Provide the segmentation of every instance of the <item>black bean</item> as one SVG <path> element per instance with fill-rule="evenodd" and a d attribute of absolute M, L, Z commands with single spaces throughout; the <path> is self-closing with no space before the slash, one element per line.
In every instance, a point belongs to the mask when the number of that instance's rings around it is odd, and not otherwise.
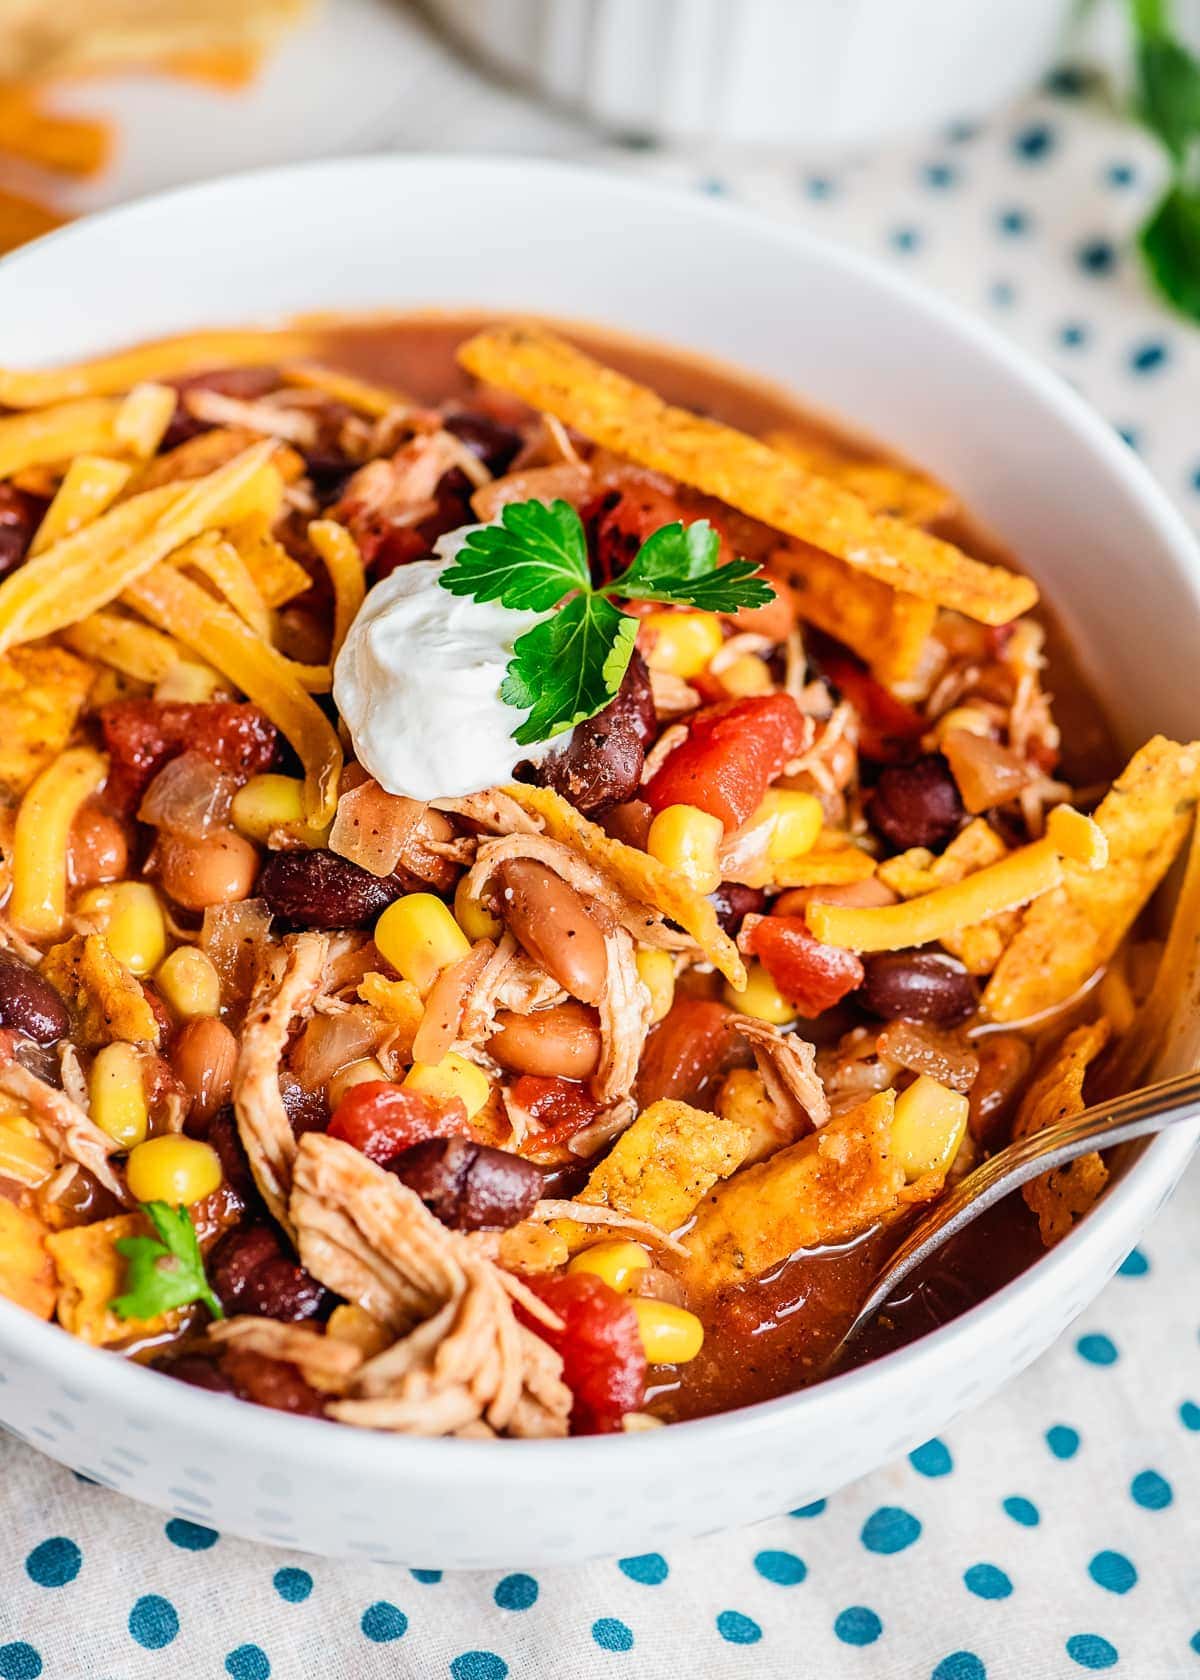
<path fill-rule="evenodd" d="M 501 476 L 506 472 L 522 446 L 523 438 L 518 430 L 482 414 L 468 411 L 448 416 L 444 422 L 444 429 L 459 438 L 493 476 Z"/>
<path fill-rule="evenodd" d="M 867 815 L 872 826 L 890 846 L 899 851 L 918 846 L 933 849 L 940 847 L 956 833 L 964 817 L 964 810 L 957 786 L 945 760 L 940 754 L 929 754 L 909 764 L 888 766 L 880 776 L 870 800 Z"/>
<path fill-rule="evenodd" d="M 285 1322 L 299 1322 L 319 1315 L 329 1302 L 325 1288 L 286 1252 L 281 1238 L 274 1227 L 263 1224 L 236 1228 L 222 1237 L 213 1250 L 206 1268 L 213 1288 L 228 1313 L 261 1316 Z"/>
<path fill-rule="evenodd" d="M 530 769 L 530 779 L 551 788 L 583 812 L 594 815 L 634 798 L 640 785 L 646 748 L 658 728 L 648 671 L 640 655 L 635 650 L 617 696 L 599 714 L 575 727 L 568 745 Z"/>
<path fill-rule="evenodd" d="M 760 914 L 765 904 L 765 894 L 763 890 L 734 882 L 722 882 L 709 897 L 722 929 L 731 937 L 736 937 L 747 914 Z"/>
<path fill-rule="evenodd" d="M 460 1230 L 505 1229 L 528 1217 L 543 1192 L 543 1175 L 535 1165 L 510 1152 L 489 1147 L 461 1137 L 429 1139 L 411 1146 L 388 1163 L 388 1169 L 406 1183 L 444 1224 Z"/>
<path fill-rule="evenodd" d="M 70 1021 L 66 1006 L 57 992 L 45 978 L 10 952 L 0 949 L 0 1025 L 18 1030 L 40 1044 L 52 1044 L 69 1033 Z"/>
<path fill-rule="evenodd" d="M 978 1002 L 978 986 L 963 964 L 947 954 L 931 950 L 913 950 L 864 956 L 865 978 L 855 997 L 869 1012 L 885 1019 L 901 1018 L 944 1026 L 957 1025 L 974 1013 Z"/>
<path fill-rule="evenodd" d="M 386 906 L 406 890 L 394 876 L 380 878 L 328 850 L 288 850 L 271 854 L 259 876 L 257 892 L 266 900 L 271 912 L 297 927 L 354 928 L 370 925 Z"/>

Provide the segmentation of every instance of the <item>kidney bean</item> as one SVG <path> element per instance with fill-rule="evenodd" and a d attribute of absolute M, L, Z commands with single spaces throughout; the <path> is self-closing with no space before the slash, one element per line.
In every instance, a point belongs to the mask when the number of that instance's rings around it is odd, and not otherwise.
<path fill-rule="evenodd" d="M 260 873 L 257 890 L 274 914 L 299 927 L 354 928 L 367 926 L 406 889 L 394 876 L 380 878 L 326 849 L 277 851 L 268 859 Z"/>
<path fill-rule="evenodd" d="M 595 815 L 634 798 L 640 785 L 646 748 L 658 729 L 647 666 L 635 649 L 617 696 L 597 715 L 576 726 L 567 745 L 532 768 L 532 780 L 551 788 L 581 811 Z"/>
<path fill-rule="evenodd" d="M 0 578 L 6 576 L 23 563 L 34 534 L 45 510 L 46 503 L 17 489 L 11 484 L 0 485 Z"/>
<path fill-rule="evenodd" d="M 1033 1051 L 1028 1041 L 1016 1034 L 988 1033 L 976 1041 L 979 1069 L 969 1094 L 968 1127 L 976 1142 L 989 1145 L 998 1140 L 1031 1064 Z"/>
<path fill-rule="evenodd" d="M 503 863 L 497 873 L 501 891 L 499 911 L 515 938 L 568 993 L 586 1003 L 599 1004 L 606 982 L 607 962 L 603 936 L 578 893 L 548 867 L 529 859 L 516 859 Z"/>
<path fill-rule="evenodd" d="M 898 852 L 916 846 L 937 849 L 950 839 L 960 826 L 964 816 L 963 804 L 956 784 L 945 759 L 939 754 L 929 754 L 909 764 L 888 766 L 881 774 L 869 802 L 868 817 L 871 824 L 887 843 Z"/>
<path fill-rule="evenodd" d="M 522 445 L 523 439 L 520 431 L 488 416 L 472 411 L 463 411 L 447 417 L 443 422 L 444 429 L 460 439 L 493 476 L 502 476 L 507 471 Z"/>
<path fill-rule="evenodd" d="M 324 1415 L 324 1398 L 308 1384 L 296 1366 L 244 1348 L 229 1347 L 224 1351 L 223 1368 L 239 1398 L 270 1408 L 305 1416 L 319 1417 Z"/>
<path fill-rule="evenodd" d="M 157 1362 L 154 1368 L 188 1384 L 211 1392 L 230 1395 L 234 1393 L 234 1384 L 214 1357 L 200 1354 L 187 1354 L 174 1358 L 166 1358 Z"/>
<path fill-rule="evenodd" d="M 522 1014 L 502 1010 L 496 1017 L 496 1029 L 487 1044 L 488 1051 L 502 1066 L 517 1073 L 581 1080 L 590 1076 L 598 1065 L 601 1048 L 598 1024 L 593 1010 L 573 1000 L 559 1005 Z"/>
<path fill-rule="evenodd" d="M 637 1099 L 641 1109 L 662 1098 L 696 1103 L 743 1049 L 735 1029 L 730 1024 L 734 1012 L 716 999 L 678 995 L 668 1014 L 650 1033 L 638 1072 Z"/>
<path fill-rule="evenodd" d="M 221 1238 L 208 1258 L 207 1271 L 213 1287 L 227 1313 L 259 1316 L 286 1322 L 298 1322 L 319 1316 L 330 1300 L 324 1287 L 285 1252 L 281 1237 L 272 1225 L 258 1224 L 233 1230 Z"/>
<path fill-rule="evenodd" d="M 718 921 L 725 932 L 731 937 L 737 936 L 746 915 L 761 913 L 765 904 L 765 894 L 763 890 L 734 882 L 722 882 L 710 896 Z"/>
<path fill-rule="evenodd" d="M 42 1045 L 52 1044 L 69 1033 L 70 1021 L 67 1008 L 57 992 L 45 978 L 9 951 L 0 950 L 0 1026 L 16 1029 Z"/>
<path fill-rule="evenodd" d="M 280 1076 L 281 1097 L 294 1135 L 298 1138 L 308 1131 L 327 1129 L 330 1115 L 329 1106 L 325 1095 L 321 1089 L 309 1089 L 291 1074 L 285 1071 Z"/>
<path fill-rule="evenodd" d="M 978 990 L 975 981 L 962 964 L 947 954 L 931 950 L 877 953 L 863 958 L 865 978 L 856 996 L 865 1008 L 884 1019 L 903 1018 L 944 1026 L 956 1025 L 971 1016 L 978 1004 Z"/>
<path fill-rule="evenodd" d="M 390 1162 L 387 1169 L 409 1186 L 444 1224 L 459 1230 L 506 1229 L 529 1216 L 544 1190 L 541 1171 L 532 1163 L 512 1153 L 456 1136 L 430 1139 L 412 1146 Z"/>

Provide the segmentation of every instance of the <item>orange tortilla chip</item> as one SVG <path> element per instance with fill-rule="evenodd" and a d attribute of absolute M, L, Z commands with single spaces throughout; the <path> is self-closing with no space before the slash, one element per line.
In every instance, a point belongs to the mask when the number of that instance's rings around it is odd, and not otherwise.
<path fill-rule="evenodd" d="M 17 799 L 65 747 L 96 675 L 90 664 L 61 648 L 51 646 L 17 647 L 0 657 L 0 798 Z"/>
<path fill-rule="evenodd" d="M 734 942 L 721 928 L 712 905 L 672 870 L 651 856 L 611 837 L 550 789 L 514 784 L 502 790 L 529 814 L 541 820 L 546 835 L 575 849 L 586 861 L 612 878 L 626 894 L 679 925 L 697 942 L 706 958 L 738 989 L 744 989 L 747 974 Z"/>
<path fill-rule="evenodd" d="M 781 889 L 850 884 L 867 879 L 876 872 L 876 863 L 870 854 L 852 842 L 838 843 L 839 837 L 835 831 L 824 831 L 816 846 L 809 852 L 787 860 L 773 869 L 771 885 Z"/>
<path fill-rule="evenodd" d="M 10 85 L 0 90 L 0 150 L 28 162 L 62 173 L 87 176 L 98 173 L 106 163 L 111 149 L 112 129 L 109 123 L 96 119 L 52 114 L 40 109 L 28 89 Z"/>
<path fill-rule="evenodd" d="M 113 1041 L 148 1042 L 157 1046 L 160 1034 L 157 1018 L 138 979 L 116 959 L 102 934 L 75 935 L 49 948 L 39 970 L 61 996 L 71 1012 L 76 1042 L 85 1049 L 98 1049 Z"/>
<path fill-rule="evenodd" d="M 88 361 L 44 370 L 0 369 L 0 405 L 16 408 L 38 407 L 75 398 L 119 394 L 144 381 L 164 381 L 190 374 L 235 366 L 270 365 L 305 355 L 314 347 L 314 334 L 297 329 L 265 330 L 223 330 L 217 329 L 160 340 Z"/>
<path fill-rule="evenodd" d="M 508 390 L 539 409 L 551 413 L 607 449 L 715 497 L 750 516 L 828 552 L 856 570 L 897 589 L 991 625 L 1005 624 L 1033 606 L 1039 594 L 1031 579 L 972 559 L 950 544 L 901 521 L 874 513 L 860 497 L 746 434 L 663 402 L 655 393 L 599 363 L 553 335 L 533 326 L 511 325 L 478 334 L 459 349 L 459 362 L 481 380 Z"/>
<path fill-rule="evenodd" d="M 877 679 L 886 684 L 899 683 L 915 673 L 939 611 L 935 603 L 893 588 L 810 545 L 790 545 L 771 554 L 770 569 L 790 584 L 799 616 L 846 645 L 865 660 Z"/>
<path fill-rule="evenodd" d="M 1017 932 L 999 960 L 983 997 L 983 1006 L 995 1022 L 1015 1022 L 1065 1003 L 1113 954 L 1162 879 L 1184 841 L 1200 791 L 1200 742 L 1180 745 L 1158 735 L 1136 753 L 1095 812 L 1095 821 L 1108 840 L 1108 866 L 1093 872 L 1064 861 L 1064 881 L 1028 907 Z"/>
<path fill-rule="evenodd" d="M 6 1297 L 41 1319 L 48 1320 L 53 1316 L 58 1293 L 53 1264 L 44 1246 L 47 1228 L 35 1214 L 23 1209 L 6 1199 L 0 1197 L 0 1295 Z"/>
<path fill-rule="evenodd" d="M 879 878 L 903 898 L 910 899 L 962 880 L 967 876 L 1000 860 L 1009 850 L 1002 839 L 983 818 L 976 818 L 954 838 L 939 857 L 924 848 L 913 848 L 879 864 Z M 1018 912 L 1008 911 L 943 936 L 940 942 L 949 953 L 959 957 L 971 974 L 990 974 L 1020 922 Z"/>
<path fill-rule="evenodd" d="M 830 480 L 858 496 L 873 512 L 918 525 L 926 525 L 955 511 L 956 499 L 947 488 L 926 475 L 895 462 L 852 457 L 811 443 L 785 430 L 767 434 L 765 441 L 773 448 L 804 466 L 807 470 Z"/>
<path fill-rule="evenodd" d="M 71 1333 L 93 1346 L 111 1346 L 156 1335 L 181 1326 L 189 1309 L 175 1309 L 147 1320 L 119 1318 L 109 1303 L 124 1290 L 127 1263 L 114 1246 L 122 1238 L 154 1234 L 147 1219 L 136 1212 L 58 1231 L 43 1239 L 57 1271 L 61 1291 L 58 1307 L 59 1322 Z"/>
<path fill-rule="evenodd" d="M 1079 1116 L 1086 1106 L 1082 1090 L 1089 1067 L 1110 1039 L 1110 1023 L 1104 1018 L 1074 1029 L 1056 1049 L 1050 1060 L 1026 1090 L 1014 1124 L 1013 1139 L 1019 1139 Z M 1108 1171 L 1099 1153 L 1091 1152 L 1030 1182 L 1022 1190 L 1023 1199 L 1038 1218 L 1040 1234 L 1045 1247 L 1054 1246 L 1095 1203 L 1107 1182 Z"/>
<path fill-rule="evenodd" d="M 63 225 L 70 218 L 50 206 L 27 197 L 0 189 L 0 253 L 8 252 Z"/>

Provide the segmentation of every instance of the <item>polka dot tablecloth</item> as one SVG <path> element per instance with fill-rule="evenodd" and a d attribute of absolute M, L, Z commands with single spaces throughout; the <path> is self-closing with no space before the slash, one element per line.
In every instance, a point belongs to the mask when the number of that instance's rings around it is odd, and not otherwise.
<path fill-rule="evenodd" d="M 1132 1680 L 1200 1680 L 1200 1244 L 1196 1221 L 1200 1176 L 1195 1172 L 1070 1336 L 996 1399 L 898 1462 L 831 1498 L 756 1527 L 677 1548 L 573 1569 L 466 1575 L 337 1563 L 254 1548 L 192 1521 L 165 1520 L 40 1458 L 13 1440 L 0 1441 L 5 1520 L 0 1526 L 0 1680 L 200 1680 L 372 1680 L 372 1676 L 499 1680 L 551 1676 L 783 1680 L 1046 1680 L 1108 1670 Z M 963 127 L 852 165 L 733 164 L 627 151 L 606 161 L 753 204 L 880 254 L 987 315 L 1075 383 L 1145 458 L 1192 519 L 1200 522 L 1200 334 L 1164 313 L 1146 293 L 1126 245 L 1158 177 L 1158 159 L 1136 134 L 1083 100 L 1079 77 L 1063 71 L 1045 94 L 983 127 Z"/>

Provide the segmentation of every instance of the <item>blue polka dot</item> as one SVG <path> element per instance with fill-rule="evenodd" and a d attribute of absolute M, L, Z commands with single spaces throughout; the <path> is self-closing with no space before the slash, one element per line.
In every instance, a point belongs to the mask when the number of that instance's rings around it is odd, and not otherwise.
<path fill-rule="evenodd" d="M 58 1588 L 70 1583 L 78 1576 L 82 1565 L 82 1553 L 76 1542 L 64 1537 L 53 1537 L 42 1542 L 29 1553 L 25 1561 L 26 1572 L 35 1583 L 46 1588 Z"/>
<path fill-rule="evenodd" d="M 951 1654 L 942 1660 L 933 1671 L 930 1680 L 987 1680 L 985 1666 L 977 1656 L 967 1651 L 959 1651 Z"/>
<path fill-rule="evenodd" d="M 972 1566 L 965 1571 L 963 1581 L 968 1591 L 978 1598 L 989 1600 L 999 1600 L 1011 1596 L 1013 1589 L 1011 1580 L 1005 1572 L 993 1565 L 986 1563 L 981 1563 Z"/>
<path fill-rule="evenodd" d="M 284 1567 L 276 1571 L 273 1577 L 273 1586 L 280 1597 L 291 1604 L 305 1601 L 311 1595 L 313 1588 L 313 1578 L 308 1571 L 294 1567 Z"/>
<path fill-rule="evenodd" d="M 1146 1275 L 1150 1269 L 1150 1262 L 1143 1251 L 1135 1247 L 1118 1268 L 1118 1275 L 1128 1277 L 1138 1277 Z"/>
<path fill-rule="evenodd" d="M 902 253 L 910 253 L 918 249 L 922 242 L 922 235 L 919 229 L 910 225 L 903 225 L 892 229 L 888 235 L 888 242 L 893 250 Z"/>
<path fill-rule="evenodd" d="M 855 1646 L 866 1646 L 878 1639 L 882 1631 L 882 1622 L 876 1613 L 867 1607 L 855 1606 L 842 1611 L 837 1617 L 834 1624 L 835 1635 L 843 1643 Z"/>
<path fill-rule="evenodd" d="M 1180 1405 L 1179 1412 L 1180 1420 L 1184 1427 L 1190 1431 L 1200 1431 L 1200 1405 L 1192 1401 L 1185 1401 Z"/>
<path fill-rule="evenodd" d="M 701 179 L 698 185 L 700 191 L 711 196 L 725 196 L 729 191 L 727 182 L 718 177 L 712 176 Z"/>
<path fill-rule="evenodd" d="M 1109 164 L 1104 171 L 1104 180 L 1108 186 L 1118 189 L 1124 189 L 1134 184 L 1137 178 L 1137 173 L 1132 164 L 1124 161 L 1118 161 Z"/>
<path fill-rule="evenodd" d="M 873 1553 L 888 1555 L 904 1550 L 919 1538 L 921 1531 L 920 1521 L 902 1508 L 885 1506 L 878 1509 L 868 1518 L 861 1532 L 860 1539 L 865 1548 Z"/>
<path fill-rule="evenodd" d="M 958 180 L 958 173 L 954 166 L 944 161 L 937 161 L 924 166 L 921 172 L 921 179 L 926 186 L 935 190 L 947 190 L 955 186 Z"/>
<path fill-rule="evenodd" d="M 387 1643 L 402 1638 L 408 1628 L 408 1617 L 394 1605 L 387 1601 L 377 1601 L 368 1607 L 362 1614 L 360 1625 L 363 1635 L 373 1643 Z"/>
<path fill-rule="evenodd" d="M 1071 321 L 1063 324 L 1058 331 L 1058 341 L 1064 348 L 1075 349 L 1083 347 L 1088 341 L 1090 334 L 1089 329 L 1086 324 L 1076 321 Z"/>
<path fill-rule="evenodd" d="M 145 1649 L 156 1650 L 164 1648 L 174 1640 L 179 1631 L 179 1617 L 174 1607 L 165 1597 L 152 1594 L 140 1597 L 133 1606 L 128 1619 L 128 1630 L 132 1638 Z"/>
<path fill-rule="evenodd" d="M 758 1642 L 762 1636 L 762 1631 L 759 1625 L 749 1617 L 737 1611 L 725 1610 L 718 1614 L 716 1621 L 717 1629 L 722 1639 L 731 1644 L 747 1645 Z"/>
<path fill-rule="evenodd" d="M 762 1550 L 753 1559 L 755 1570 L 765 1579 L 779 1586 L 792 1586 L 803 1582 L 807 1574 L 807 1567 L 799 1557 L 789 1552 L 780 1550 Z"/>
<path fill-rule="evenodd" d="M 1076 1430 L 1067 1425 L 1054 1425 L 1046 1433 L 1045 1438 L 1047 1446 L 1054 1457 L 1061 1460 L 1071 1459 L 1080 1447 L 1080 1436 Z"/>
<path fill-rule="evenodd" d="M 1118 435 L 1129 448 L 1136 451 L 1140 445 L 1139 433 L 1131 426 L 1117 425 L 1116 430 Z"/>
<path fill-rule="evenodd" d="M 497 1585 L 494 1592 L 494 1601 L 499 1608 L 511 1611 L 523 1611 L 528 1609 L 537 1601 L 539 1589 L 537 1581 L 528 1574 L 516 1573 L 504 1577 Z"/>
<path fill-rule="evenodd" d="M 953 1469 L 953 1460 L 950 1451 L 940 1439 L 933 1438 L 923 1444 L 908 1455 L 911 1465 L 921 1475 L 930 1478 L 937 1478 L 950 1474 Z"/>
<path fill-rule="evenodd" d="M 820 1499 L 793 1510 L 789 1514 L 794 1518 L 807 1519 L 816 1517 L 823 1513 L 827 1507 L 827 1500 Z"/>
<path fill-rule="evenodd" d="M 40 1655 L 33 1646 L 23 1641 L 0 1645 L 0 1680 L 37 1680 L 43 1671 L 43 1663 Z"/>
<path fill-rule="evenodd" d="M 1089 1333 L 1077 1339 L 1076 1351 L 1086 1362 L 1099 1366 L 1110 1366 L 1118 1361 L 1119 1355 L 1116 1346 L 1108 1336 L 1098 1333 Z"/>
<path fill-rule="evenodd" d="M 1076 260 L 1079 267 L 1086 273 L 1093 276 L 1105 276 L 1112 272 L 1116 265 L 1117 255 L 1116 249 L 1110 241 L 1104 238 L 1096 237 L 1087 240 L 1080 244 L 1076 251 Z"/>
<path fill-rule="evenodd" d="M 622 1621 L 616 1618 L 598 1618 L 592 1625 L 591 1632 L 594 1642 L 602 1649 L 614 1652 L 626 1652 L 634 1646 L 634 1636 L 630 1628 Z"/>
<path fill-rule="evenodd" d="M 220 1536 L 215 1530 L 182 1518 L 173 1518 L 165 1526 L 166 1537 L 174 1545 L 187 1551 L 202 1551 L 212 1548 L 217 1542 Z"/>
<path fill-rule="evenodd" d="M 1167 1480 L 1154 1470 L 1144 1470 L 1134 1477 L 1130 1489 L 1131 1496 L 1138 1505 L 1147 1510 L 1159 1510 L 1167 1508 L 1173 1501 L 1173 1491 Z"/>
<path fill-rule="evenodd" d="M 1020 162 L 1035 163 L 1043 161 L 1053 150 L 1056 142 L 1055 132 L 1047 123 L 1030 124 L 1013 136 L 1012 147 L 1015 156 Z"/>
<path fill-rule="evenodd" d="M 452 1680 L 506 1680 L 509 1671 L 506 1663 L 495 1653 L 479 1650 L 472 1650 L 461 1654 L 452 1659 L 449 1665 Z"/>
<path fill-rule="evenodd" d="M 1197 1631 L 1192 1637 L 1189 1643 L 1190 1647 L 1196 1654 L 1200 1655 L 1200 1631 Z"/>
<path fill-rule="evenodd" d="M 987 290 L 988 301 L 995 307 L 1005 309 L 1010 307 L 1016 302 L 1017 292 L 1012 282 L 1006 279 L 999 279 L 990 283 Z"/>
<path fill-rule="evenodd" d="M 809 175 L 804 184 L 804 190 L 809 198 L 820 201 L 830 199 L 836 192 L 836 184 L 829 176 L 819 175 Z"/>
<path fill-rule="evenodd" d="M 1018 237 L 1028 233 L 1032 224 L 1032 219 L 1025 209 L 1015 206 L 1007 206 L 998 211 L 996 215 L 996 226 L 999 233 L 1006 237 Z"/>
<path fill-rule="evenodd" d="M 1136 1568 L 1124 1554 L 1105 1549 L 1094 1556 L 1087 1567 L 1091 1578 L 1098 1586 L 1117 1594 L 1125 1594 L 1136 1584 L 1138 1578 Z"/>
<path fill-rule="evenodd" d="M 1045 78 L 1043 84 L 1047 92 L 1062 98 L 1078 98 L 1088 91 L 1095 80 L 1095 72 L 1079 65 L 1065 64 L 1053 68 Z"/>
<path fill-rule="evenodd" d="M 1160 341 L 1152 340 L 1134 347 L 1129 353 L 1129 366 L 1133 372 L 1144 375 L 1156 372 L 1168 362 L 1169 354 L 1167 346 Z"/>
<path fill-rule="evenodd" d="M 1080 1667 L 1092 1670 L 1107 1669 L 1118 1661 L 1118 1651 L 1110 1642 L 1096 1634 L 1077 1634 L 1066 1640 L 1067 1655 Z"/>
<path fill-rule="evenodd" d="M 618 1567 L 627 1578 L 641 1585 L 654 1586 L 659 1585 L 667 1579 L 669 1572 L 667 1560 L 658 1553 L 650 1553 L 622 1559 L 618 1561 Z"/>
<path fill-rule="evenodd" d="M 227 1655 L 224 1666 L 232 1680 L 268 1680 L 271 1673 L 271 1666 L 266 1654 L 260 1647 L 254 1644 L 245 1644 L 238 1647 Z"/>
<path fill-rule="evenodd" d="M 409 1571 L 414 1579 L 421 1584 L 436 1584 L 441 1581 L 443 1574 L 442 1570 L 430 1569 L 420 1569 L 414 1568 Z"/>
<path fill-rule="evenodd" d="M 1035 1504 L 1023 1496 L 1011 1496 L 1003 1500 L 1002 1507 L 1009 1517 L 1023 1527 L 1037 1527 L 1040 1521 L 1040 1514 Z"/>

